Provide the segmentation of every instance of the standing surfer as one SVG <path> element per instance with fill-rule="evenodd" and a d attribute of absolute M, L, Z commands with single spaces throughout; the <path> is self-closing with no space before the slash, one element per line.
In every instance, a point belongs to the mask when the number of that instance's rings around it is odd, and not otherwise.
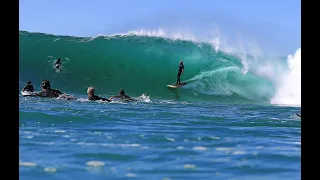
<path fill-rule="evenodd" d="M 177 79 L 177 83 L 175 84 L 180 84 L 181 83 L 180 81 L 180 77 L 183 73 L 184 71 L 184 65 L 182 60 L 180 60 L 178 72 Z"/>

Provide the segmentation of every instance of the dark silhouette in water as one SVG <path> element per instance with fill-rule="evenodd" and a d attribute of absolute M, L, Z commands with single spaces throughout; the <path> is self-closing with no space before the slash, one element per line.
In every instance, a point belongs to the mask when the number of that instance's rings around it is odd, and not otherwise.
<path fill-rule="evenodd" d="M 24 87 L 22 91 L 33 92 L 34 92 L 34 87 L 31 83 L 31 81 L 27 81 L 27 83 L 25 87 Z"/>
<path fill-rule="evenodd" d="M 61 91 L 55 89 L 51 89 L 51 86 L 49 81 L 47 80 L 43 80 L 40 86 L 41 86 L 42 90 L 42 91 L 37 93 L 37 96 L 41 97 L 50 98 L 57 98 L 62 95 L 64 95 L 63 98 L 67 100 L 76 100 L 76 98 L 74 97 L 69 96 L 65 96 Z"/>
<path fill-rule="evenodd" d="M 90 101 L 94 101 L 99 100 L 106 101 L 110 102 L 112 100 L 105 98 L 104 98 L 94 95 L 95 93 L 95 89 L 93 87 L 89 87 L 87 91 L 88 97 L 88 98 Z"/>
<path fill-rule="evenodd" d="M 61 60 L 62 59 L 58 58 L 55 63 L 55 68 L 56 70 L 60 70 L 61 68 L 62 62 L 61 64 Z"/>
<path fill-rule="evenodd" d="M 109 99 L 116 98 L 120 98 L 121 100 L 128 101 L 138 101 L 129 96 L 125 94 L 124 90 L 120 90 L 119 95 L 109 97 L 111 98 Z"/>

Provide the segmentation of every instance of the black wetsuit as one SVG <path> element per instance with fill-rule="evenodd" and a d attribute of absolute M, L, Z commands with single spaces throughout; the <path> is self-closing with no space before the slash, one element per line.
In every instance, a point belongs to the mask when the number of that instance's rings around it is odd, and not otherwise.
<path fill-rule="evenodd" d="M 111 100 L 104 98 L 94 95 L 88 95 L 88 99 L 92 101 L 100 100 L 105 101 L 106 101 L 110 102 Z"/>
<path fill-rule="evenodd" d="M 59 58 L 55 63 L 55 67 L 56 69 L 60 69 L 61 65 L 61 60 Z"/>
<path fill-rule="evenodd" d="M 185 65 L 181 64 L 179 66 L 177 78 L 177 84 L 178 84 L 182 83 L 180 81 L 180 76 L 181 76 L 183 69 L 184 71 L 184 66 Z"/>
<path fill-rule="evenodd" d="M 27 84 L 23 89 L 23 91 L 33 92 L 34 90 L 34 89 L 33 85 L 29 84 Z"/>
<path fill-rule="evenodd" d="M 58 90 L 51 89 L 46 92 L 43 91 L 38 93 L 38 96 L 43 97 L 51 98 L 55 98 L 60 97 L 58 96 L 62 94 L 63 93 Z"/>
<path fill-rule="evenodd" d="M 119 98 L 124 101 L 136 101 L 136 100 L 127 95 L 123 94 L 125 95 L 120 95 L 122 94 L 114 96 L 110 97 L 112 98 Z"/>

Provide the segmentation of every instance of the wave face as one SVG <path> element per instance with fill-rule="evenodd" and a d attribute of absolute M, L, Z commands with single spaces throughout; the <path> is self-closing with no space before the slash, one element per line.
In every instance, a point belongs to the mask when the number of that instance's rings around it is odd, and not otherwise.
<path fill-rule="evenodd" d="M 255 68 L 248 68 L 240 53 L 233 54 L 218 50 L 210 43 L 134 34 L 106 36 L 99 36 L 94 38 L 63 36 L 57 36 L 48 34 L 20 31 L 19 38 L 20 47 L 19 54 L 19 77 L 21 87 L 30 79 L 37 90 L 42 80 L 46 79 L 50 80 L 52 87 L 69 93 L 86 94 L 87 86 L 95 86 L 98 94 L 116 93 L 121 89 L 125 89 L 127 94 L 135 96 L 145 93 L 154 98 L 177 98 L 187 100 L 216 100 L 221 99 L 234 100 L 239 99 L 260 102 L 270 102 L 276 93 L 275 76 L 269 77 L 261 72 L 261 66 L 255 64 Z M 166 87 L 167 84 L 175 84 L 179 60 L 184 60 L 185 72 L 180 79 L 188 83 L 185 87 L 177 90 L 171 90 Z M 56 72 L 53 67 L 54 60 L 60 56 L 64 69 L 60 72 Z M 249 55 L 244 59 L 250 59 Z"/>

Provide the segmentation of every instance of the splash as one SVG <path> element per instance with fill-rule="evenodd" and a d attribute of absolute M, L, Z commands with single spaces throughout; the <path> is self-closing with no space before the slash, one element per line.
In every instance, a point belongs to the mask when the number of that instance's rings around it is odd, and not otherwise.
<path fill-rule="evenodd" d="M 299 48 L 295 53 L 295 55 L 289 55 L 287 59 L 289 67 L 289 71 L 284 74 L 281 78 L 278 88 L 277 88 L 275 96 L 272 98 L 271 103 L 273 104 L 294 105 L 301 105 L 301 49 Z"/>

